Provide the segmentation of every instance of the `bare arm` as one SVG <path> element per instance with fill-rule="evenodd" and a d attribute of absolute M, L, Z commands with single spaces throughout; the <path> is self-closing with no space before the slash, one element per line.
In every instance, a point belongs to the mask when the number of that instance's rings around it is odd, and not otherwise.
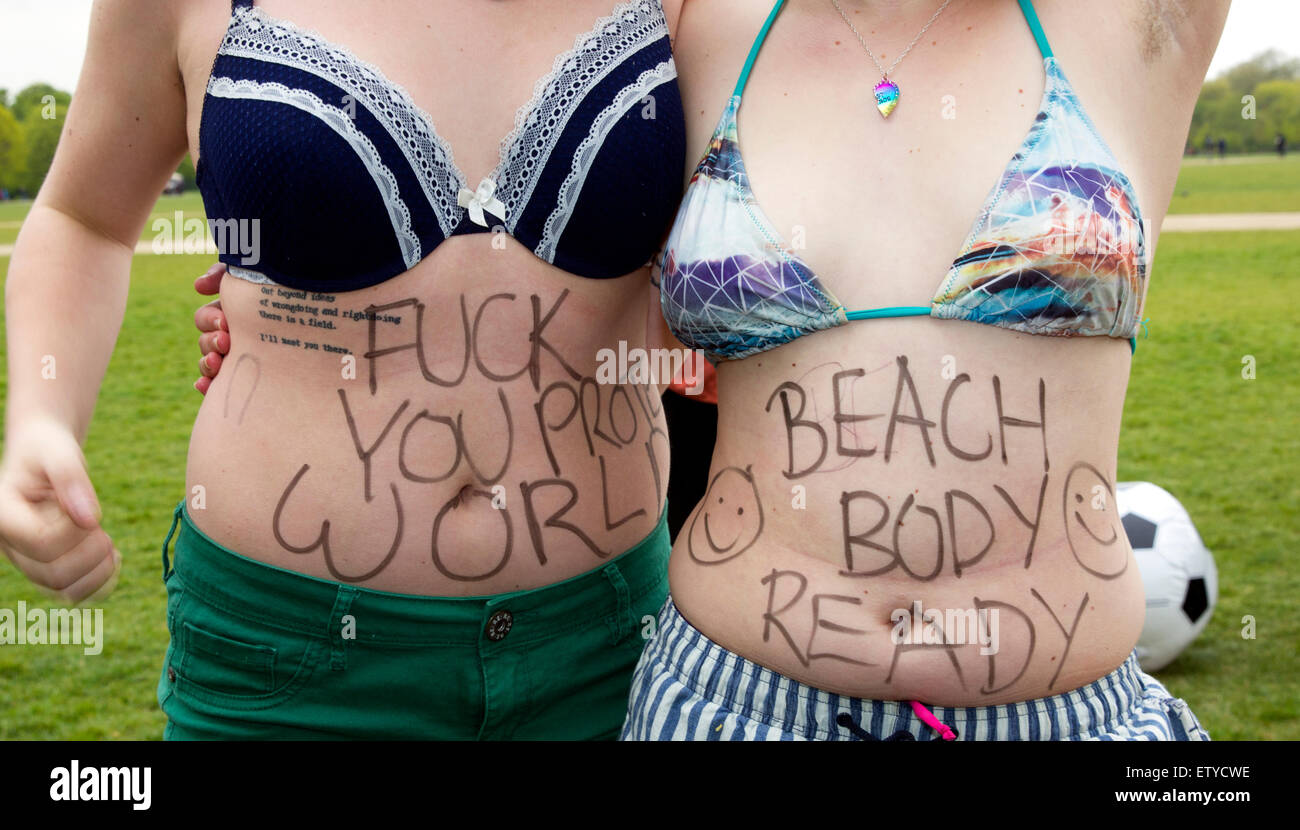
<path fill-rule="evenodd" d="M 117 555 L 98 523 L 99 511 L 80 450 L 124 312 L 131 260 L 137 238 L 164 182 L 186 150 L 184 91 L 177 66 L 174 5 L 137 0 L 97 0 L 93 11 L 86 60 L 51 170 L 18 238 L 5 287 L 9 372 L 5 456 L 0 468 L 0 542 L 19 568 L 36 582 L 78 600 L 111 578 Z"/>
<path fill-rule="evenodd" d="M 669 33 L 670 39 L 675 40 L 677 24 L 678 18 L 685 0 L 663 0 L 662 4 Z"/>
<path fill-rule="evenodd" d="M 1130 104 L 1138 111 L 1149 114 L 1144 144 L 1157 151 L 1150 162 L 1150 177 L 1153 187 L 1147 198 L 1154 208 L 1148 212 L 1148 238 L 1153 257 L 1158 250 L 1160 231 L 1175 189 L 1194 107 L 1221 36 L 1229 8 L 1229 0 L 1130 0 L 1129 29 L 1137 37 L 1137 47 L 1128 59 L 1134 72 L 1141 72 L 1147 80 Z M 1150 285 L 1149 280 L 1144 286 L 1143 302 Z"/>

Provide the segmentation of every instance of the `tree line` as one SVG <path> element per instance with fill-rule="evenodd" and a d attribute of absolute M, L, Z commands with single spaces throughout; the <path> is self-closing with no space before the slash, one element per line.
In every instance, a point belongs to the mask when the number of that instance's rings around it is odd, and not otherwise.
<path fill-rule="evenodd" d="M 1276 136 L 1283 135 L 1292 146 L 1300 142 L 1300 59 L 1287 57 L 1273 49 L 1235 66 L 1214 79 L 1204 83 L 1193 114 L 1186 151 L 1196 154 L 1223 142 L 1228 153 L 1268 151 L 1274 149 Z M 72 95 L 46 84 L 33 84 L 10 98 L 8 90 L 0 89 L 0 198 L 31 197 L 39 190 L 51 164 Z M 178 171 L 192 187 L 194 170 L 187 156 Z"/>
<path fill-rule="evenodd" d="M 0 197 L 7 192 L 10 197 L 36 194 L 51 164 L 72 95 L 46 84 L 35 84 L 24 89 L 10 100 L 8 90 L 0 89 Z"/>
<path fill-rule="evenodd" d="M 1282 134 L 1290 146 L 1300 143 L 1300 59 L 1286 57 L 1273 49 L 1235 66 L 1203 85 L 1195 107 L 1188 138 L 1188 152 L 1204 152 L 1208 142 L 1216 144 L 1222 138 L 1229 153 L 1273 151 L 1276 137 Z"/>
<path fill-rule="evenodd" d="M 31 198 L 38 192 L 48 172 L 63 129 L 71 94 L 43 82 L 26 87 L 11 98 L 8 90 L 0 87 L 0 198 Z M 188 155 L 178 170 L 190 188 L 194 183 L 194 171 Z"/>

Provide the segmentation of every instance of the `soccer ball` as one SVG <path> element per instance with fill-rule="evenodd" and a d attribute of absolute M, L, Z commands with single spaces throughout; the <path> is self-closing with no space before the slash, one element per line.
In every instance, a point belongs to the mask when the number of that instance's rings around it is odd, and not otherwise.
<path fill-rule="evenodd" d="M 1116 485 L 1117 508 L 1140 570 L 1146 597 L 1145 621 L 1137 646 L 1137 658 L 1143 671 L 1156 671 L 1168 665 L 1192 642 L 1207 625 L 1218 597 L 1217 571 L 1212 554 L 1204 545 L 1186 510 L 1172 494 L 1151 482 L 1121 482 Z"/>

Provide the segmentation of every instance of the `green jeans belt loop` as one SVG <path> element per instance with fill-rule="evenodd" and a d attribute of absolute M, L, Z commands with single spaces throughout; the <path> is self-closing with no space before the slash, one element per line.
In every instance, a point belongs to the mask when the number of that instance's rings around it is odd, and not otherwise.
<path fill-rule="evenodd" d="M 602 569 L 606 578 L 610 583 L 616 594 L 618 602 L 618 608 L 611 626 L 614 632 L 614 643 L 622 642 L 632 631 L 630 589 L 620 569 L 616 563 L 610 563 Z"/>
<path fill-rule="evenodd" d="M 173 520 L 164 541 L 162 548 L 162 576 L 164 583 L 172 572 L 168 549 L 173 538 L 184 510 L 185 501 L 181 500 L 173 512 Z"/>
<path fill-rule="evenodd" d="M 357 591 L 354 587 L 346 585 L 339 585 L 330 618 L 329 624 L 331 636 L 331 656 L 330 661 L 331 669 L 337 671 L 347 669 L 346 651 L 343 634 L 344 626 L 344 617 L 348 616 L 353 602 L 357 595 Z M 355 634 L 355 620 L 351 620 L 350 630 Z"/>

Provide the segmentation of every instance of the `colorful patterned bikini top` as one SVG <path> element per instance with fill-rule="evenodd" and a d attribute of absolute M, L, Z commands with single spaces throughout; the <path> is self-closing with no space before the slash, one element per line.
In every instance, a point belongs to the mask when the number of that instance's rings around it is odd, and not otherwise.
<path fill-rule="evenodd" d="M 665 18 L 659 0 L 622 1 L 554 61 L 551 71 L 537 82 L 532 99 L 518 111 L 514 131 L 502 142 L 498 167 L 477 185 L 467 182 L 430 118 L 403 89 L 343 47 L 254 8 L 252 0 L 233 0 L 232 16 L 214 62 L 202 108 L 197 179 L 214 237 L 247 228 L 257 246 L 217 244 L 232 276 L 315 291 L 348 291 L 375 285 L 411 269 L 449 236 L 503 230 L 545 261 L 581 277 L 615 278 L 642 268 L 656 253 L 680 199 L 680 172 L 686 162 L 684 120 Z M 492 71 L 490 66 L 467 62 L 464 72 Z"/>
<path fill-rule="evenodd" d="M 1019 2 L 1043 56 L 1047 81 L 1035 122 L 989 196 L 964 245 L 929 304 L 848 311 L 786 243 L 754 199 L 737 141 L 737 115 L 745 83 L 762 42 L 785 2 L 778 0 L 755 42 L 730 102 L 690 183 L 666 245 L 661 266 L 661 306 L 669 327 L 685 345 L 704 350 L 710 361 L 740 359 L 854 320 L 909 316 L 964 320 L 1044 335 L 1100 335 L 1135 340 L 1146 273 L 1143 225 L 1134 189 L 1094 127 L 1052 53 L 1029 0 Z"/>

